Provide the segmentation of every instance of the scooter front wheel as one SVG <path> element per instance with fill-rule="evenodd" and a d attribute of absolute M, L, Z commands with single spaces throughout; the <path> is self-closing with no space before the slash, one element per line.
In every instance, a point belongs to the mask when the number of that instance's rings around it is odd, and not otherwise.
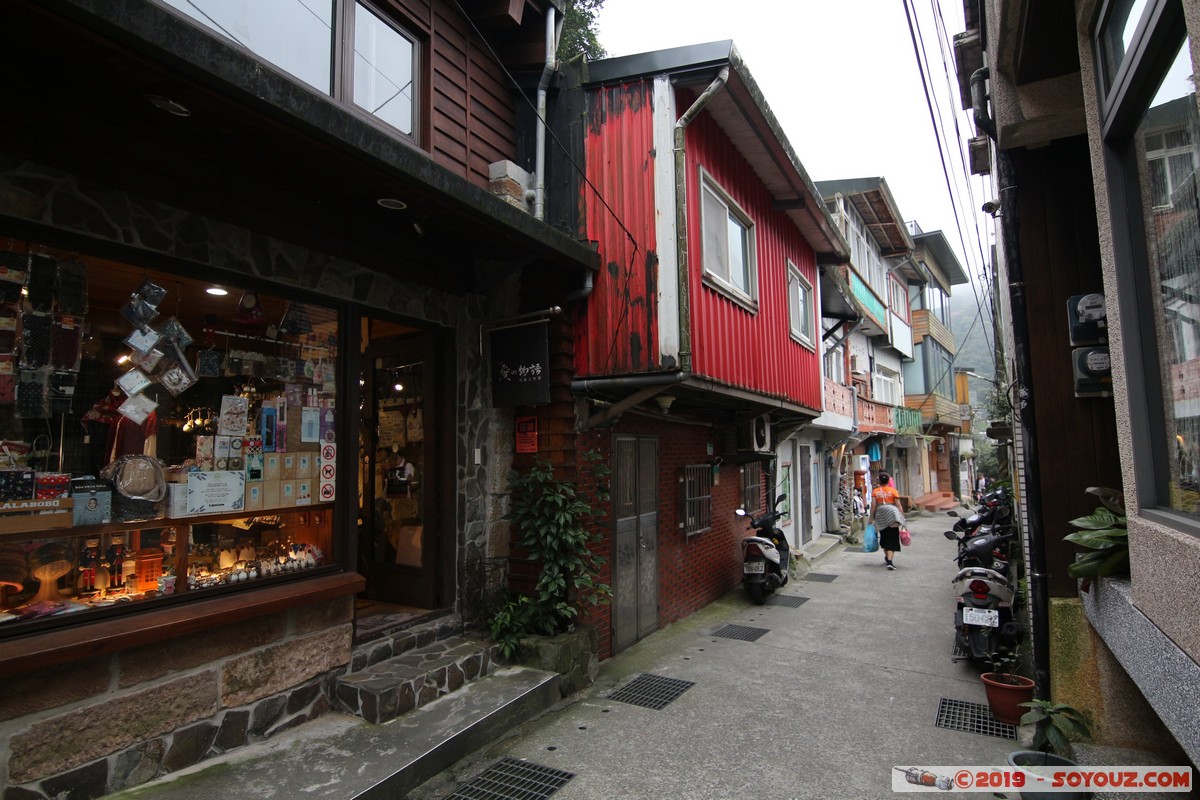
<path fill-rule="evenodd" d="M 752 602 L 756 605 L 763 605 L 766 600 L 767 592 L 765 582 L 746 582 L 746 590 Z"/>

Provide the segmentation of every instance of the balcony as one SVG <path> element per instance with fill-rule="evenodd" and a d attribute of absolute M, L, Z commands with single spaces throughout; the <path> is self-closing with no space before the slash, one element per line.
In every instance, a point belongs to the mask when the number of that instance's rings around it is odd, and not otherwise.
<path fill-rule="evenodd" d="M 962 416 L 961 407 L 950 399 L 941 395 L 931 394 L 929 395 L 912 395 L 906 396 L 906 405 L 920 413 L 922 426 L 940 425 L 955 429 L 960 429 L 962 422 Z"/>
<path fill-rule="evenodd" d="M 892 410 L 893 406 L 862 398 L 858 398 L 858 427 L 861 433 L 895 433 Z"/>
<path fill-rule="evenodd" d="M 846 417 L 852 417 L 853 413 L 854 395 L 853 391 L 850 387 L 844 386 L 828 378 L 825 378 L 823 395 L 824 403 L 824 410 L 829 413 Z"/>
<path fill-rule="evenodd" d="M 922 433 L 922 415 L 918 409 L 899 406 L 893 409 L 893 417 L 896 435 L 917 435 Z"/>
<path fill-rule="evenodd" d="M 919 341 L 926 336 L 930 336 L 949 351 L 951 355 L 956 354 L 956 344 L 952 332 L 938 319 L 925 310 L 912 311 L 912 334 L 914 341 Z"/>

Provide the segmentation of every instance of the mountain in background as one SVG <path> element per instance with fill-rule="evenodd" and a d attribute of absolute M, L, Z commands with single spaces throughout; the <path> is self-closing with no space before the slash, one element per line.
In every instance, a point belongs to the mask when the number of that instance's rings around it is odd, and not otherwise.
<path fill-rule="evenodd" d="M 957 346 L 957 355 L 953 363 L 956 369 L 966 369 L 984 376 L 993 377 L 995 373 L 994 348 L 994 336 L 989 298 L 980 292 L 978 302 L 970 284 L 955 286 L 950 301 L 951 327 Z M 971 377 L 969 381 L 971 393 L 971 404 L 978 410 L 985 405 L 985 395 L 993 387 L 989 382 Z"/>

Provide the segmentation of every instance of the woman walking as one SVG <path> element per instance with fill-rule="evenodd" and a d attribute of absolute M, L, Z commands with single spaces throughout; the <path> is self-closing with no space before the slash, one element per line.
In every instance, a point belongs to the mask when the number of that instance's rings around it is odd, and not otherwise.
<path fill-rule="evenodd" d="M 899 505 L 899 494 L 891 484 L 891 477 L 886 473 L 881 472 L 878 476 L 878 485 L 872 492 L 871 523 L 875 525 L 879 535 L 880 545 L 884 552 L 886 569 L 895 570 L 893 558 L 901 549 L 900 530 L 906 521 Z"/>

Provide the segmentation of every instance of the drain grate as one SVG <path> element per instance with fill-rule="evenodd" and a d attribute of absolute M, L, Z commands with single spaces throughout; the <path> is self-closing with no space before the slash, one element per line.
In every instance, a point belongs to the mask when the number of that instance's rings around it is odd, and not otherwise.
<path fill-rule="evenodd" d="M 853 546 L 844 548 L 844 552 L 853 553 L 866 553 L 867 551 L 861 546 Z"/>
<path fill-rule="evenodd" d="M 645 673 L 608 695 L 608 699 L 657 710 L 664 708 L 693 686 L 695 682 L 664 677 Z"/>
<path fill-rule="evenodd" d="M 833 581 L 838 577 L 836 574 L 814 573 L 808 573 L 804 579 L 808 581 L 821 582 L 829 583 Z"/>
<path fill-rule="evenodd" d="M 1016 739 L 1016 729 L 1014 725 L 997 721 L 988 706 L 984 704 L 941 698 L 939 704 L 935 726 L 943 728 L 1009 739 Z"/>
<path fill-rule="evenodd" d="M 727 624 L 713 633 L 714 636 L 745 641 L 756 641 L 770 631 L 768 629 L 732 624 Z"/>
<path fill-rule="evenodd" d="M 444 799 L 449 800 L 456 798 L 463 800 L 541 800 L 549 797 L 575 776 L 571 773 L 516 759 L 506 757 Z"/>
<path fill-rule="evenodd" d="M 792 595 L 772 595 L 767 601 L 766 605 L 774 605 L 794 608 L 798 608 L 811 598 Z"/>

